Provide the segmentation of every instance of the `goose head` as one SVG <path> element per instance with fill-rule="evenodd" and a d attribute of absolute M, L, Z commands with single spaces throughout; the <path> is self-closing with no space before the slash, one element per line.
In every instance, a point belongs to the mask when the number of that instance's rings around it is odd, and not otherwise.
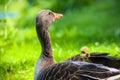
<path fill-rule="evenodd" d="M 36 20 L 36 24 L 39 25 L 43 26 L 44 27 L 48 28 L 51 23 L 55 21 L 55 20 L 60 18 L 64 16 L 63 15 L 58 13 L 53 12 L 50 10 L 44 10 L 40 11 L 37 15 Z"/>

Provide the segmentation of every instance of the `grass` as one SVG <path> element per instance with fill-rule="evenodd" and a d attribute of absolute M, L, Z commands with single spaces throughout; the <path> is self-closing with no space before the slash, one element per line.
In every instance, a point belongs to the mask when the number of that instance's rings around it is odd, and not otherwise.
<path fill-rule="evenodd" d="M 120 16 L 115 15 L 111 16 L 112 14 L 106 11 L 98 9 L 97 9 L 93 7 L 89 8 L 83 8 L 81 12 L 76 10 L 72 12 L 65 14 L 63 18 L 53 23 L 49 29 L 51 37 L 53 50 L 53 54 L 56 61 L 59 62 L 64 60 L 69 57 L 80 53 L 79 50 L 82 46 L 87 46 L 91 49 L 89 50 L 95 52 L 99 51 L 104 52 L 109 52 L 111 56 L 113 56 L 120 57 L 120 42 L 119 44 L 120 38 L 120 23 L 119 25 Z M 0 61 L 1 59 L 0 66 L 0 80 L 29 80 L 33 79 L 34 70 L 34 66 L 37 59 L 40 54 L 41 48 L 40 44 L 37 38 L 35 28 L 33 25 L 32 27 L 24 28 L 16 28 L 18 29 L 13 28 L 11 31 L 9 28 L 8 37 L 6 40 L 2 34 L 4 33 L 2 28 L 0 33 L 2 36 L 0 39 Z"/>

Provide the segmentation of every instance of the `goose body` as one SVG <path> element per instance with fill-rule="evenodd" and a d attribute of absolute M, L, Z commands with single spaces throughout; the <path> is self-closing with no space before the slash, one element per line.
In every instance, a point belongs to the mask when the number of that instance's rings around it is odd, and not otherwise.
<path fill-rule="evenodd" d="M 59 63 L 55 63 L 54 60 L 52 53 L 52 49 L 50 39 L 48 32 L 48 28 L 52 22 L 56 20 L 57 19 L 62 17 L 62 14 L 58 14 L 53 12 L 49 10 L 42 10 L 37 14 L 36 21 L 36 29 L 38 37 L 42 47 L 42 50 L 39 58 L 36 64 L 34 78 L 34 80 L 96 80 L 110 78 L 108 77 L 114 76 L 120 74 L 120 71 L 114 68 L 110 68 L 102 65 L 101 64 L 97 64 L 85 62 L 79 61 L 70 61 L 70 60 Z"/>
<path fill-rule="evenodd" d="M 110 77 L 115 75 L 120 74 L 120 73 L 117 69 L 111 68 L 109 68 L 100 64 L 94 64 L 85 62 L 75 61 L 71 62 L 73 61 L 68 62 L 70 61 L 65 61 L 67 62 L 63 62 L 55 64 L 52 65 L 47 67 L 47 68 L 40 72 L 37 78 L 37 80 L 93 80 L 106 79 Z"/>

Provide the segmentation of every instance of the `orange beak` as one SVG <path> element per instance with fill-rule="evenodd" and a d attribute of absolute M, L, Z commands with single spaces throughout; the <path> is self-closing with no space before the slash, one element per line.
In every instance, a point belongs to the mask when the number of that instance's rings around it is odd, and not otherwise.
<path fill-rule="evenodd" d="M 55 20 L 60 18 L 64 16 L 63 15 L 58 13 L 54 13 L 53 11 L 53 14 L 55 18 Z"/>

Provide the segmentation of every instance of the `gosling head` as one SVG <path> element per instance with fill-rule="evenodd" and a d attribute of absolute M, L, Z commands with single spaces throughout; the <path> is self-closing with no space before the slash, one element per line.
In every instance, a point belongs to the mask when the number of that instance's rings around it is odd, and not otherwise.
<path fill-rule="evenodd" d="M 61 18 L 63 15 L 58 13 L 53 12 L 50 10 L 44 10 L 40 11 L 37 15 L 36 20 L 36 24 L 39 25 L 46 27 L 47 25 L 47 27 L 53 22 L 57 19 Z"/>
<path fill-rule="evenodd" d="M 91 56 L 90 55 L 88 47 L 85 46 L 80 49 L 82 59 L 83 57 L 83 59 L 87 59 Z"/>

